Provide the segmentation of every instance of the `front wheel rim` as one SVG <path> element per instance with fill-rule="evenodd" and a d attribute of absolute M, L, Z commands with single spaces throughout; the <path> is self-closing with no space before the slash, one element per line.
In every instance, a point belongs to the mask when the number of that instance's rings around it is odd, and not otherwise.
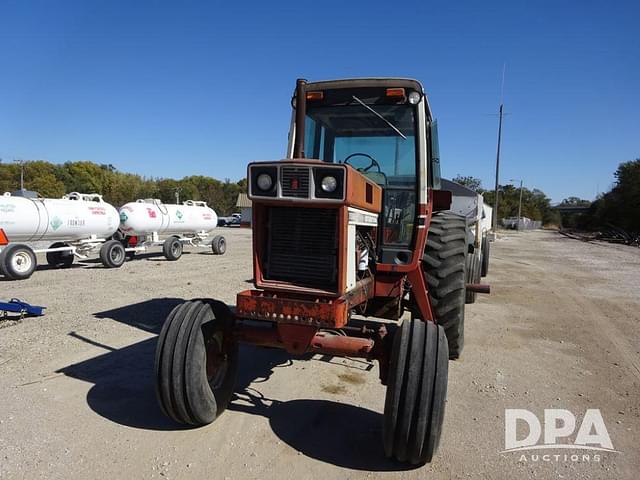
<path fill-rule="evenodd" d="M 12 259 L 11 263 L 14 271 L 18 273 L 26 273 L 31 269 L 32 265 L 32 259 L 28 252 L 24 251 L 21 251 L 16 253 Z"/>
<path fill-rule="evenodd" d="M 211 389 L 214 390 L 220 388 L 227 374 L 229 359 L 228 355 L 225 351 L 222 331 L 218 331 L 205 341 L 206 359 L 206 370 L 207 380 Z"/>

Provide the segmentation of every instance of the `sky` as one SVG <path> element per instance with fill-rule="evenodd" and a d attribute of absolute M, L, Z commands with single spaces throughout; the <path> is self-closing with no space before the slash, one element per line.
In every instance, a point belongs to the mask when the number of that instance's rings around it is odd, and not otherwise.
<path fill-rule="evenodd" d="M 204 175 L 237 180 L 245 176 L 247 162 L 284 158 L 291 112 L 290 100 L 297 77 L 315 80 L 349 77 L 411 77 L 422 81 L 439 124 L 443 176 L 470 175 L 480 178 L 485 188 L 493 188 L 502 72 L 505 65 L 503 138 L 500 183 L 523 180 L 526 187 L 542 189 L 555 203 L 570 195 L 590 199 L 611 188 L 618 163 L 640 157 L 640 36 L 637 31 L 640 1 L 531 1 L 381 2 L 375 1 L 267 2 L 64 0 L 0 0 L 0 156 L 6 163 L 15 159 L 41 159 L 57 162 L 85 160 L 114 165 L 122 171 L 157 177 Z"/>

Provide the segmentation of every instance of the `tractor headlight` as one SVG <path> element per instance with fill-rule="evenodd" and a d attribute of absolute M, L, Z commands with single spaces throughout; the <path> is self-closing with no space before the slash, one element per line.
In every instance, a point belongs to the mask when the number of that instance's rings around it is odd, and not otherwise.
<path fill-rule="evenodd" d="M 271 189 L 273 185 L 273 181 L 272 176 L 266 173 L 263 173 L 258 176 L 256 181 L 259 188 L 264 191 L 267 191 Z"/>
<path fill-rule="evenodd" d="M 410 104 L 414 105 L 418 104 L 421 99 L 421 95 L 419 92 L 415 91 L 411 91 L 408 96 L 408 100 Z"/>
<path fill-rule="evenodd" d="M 323 177 L 321 181 L 321 187 L 324 192 L 331 193 L 335 191 L 337 187 L 337 181 L 335 177 L 333 176 L 328 175 L 328 176 Z"/>
<path fill-rule="evenodd" d="M 345 188 L 346 168 L 340 167 L 313 167 L 314 195 L 316 199 L 331 200 L 341 200 L 344 198 Z"/>

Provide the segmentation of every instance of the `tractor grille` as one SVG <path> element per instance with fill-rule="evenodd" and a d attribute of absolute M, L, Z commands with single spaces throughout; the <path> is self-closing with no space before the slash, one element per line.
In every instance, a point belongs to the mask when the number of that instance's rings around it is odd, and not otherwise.
<path fill-rule="evenodd" d="M 269 227 L 266 264 L 264 265 L 265 279 L 288 282 L 299 286 L 331 290 L 337 288 L 337 243 L 336 239 L 337 209 L 272 207 L 269 212 Z"/>
<path fill-rule="evenodd" d="M 309 198 L 309 181 L 310 169 L 302 167 L 281 167 L 281 183 L 282 195 L 283 197 L 304 198 Z"/>

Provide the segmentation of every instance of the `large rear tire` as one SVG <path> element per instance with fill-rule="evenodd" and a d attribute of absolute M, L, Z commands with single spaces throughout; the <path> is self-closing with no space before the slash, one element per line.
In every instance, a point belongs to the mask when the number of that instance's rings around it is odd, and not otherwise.
<path fill-rule="evenodd" d="M 485 234 L 482 239 L 481 249 L 482 253 L 481 270 L 481 277 L 486 277 L 489 271 L 490 247 L 490 242 Z"/>
<path fill-rule="evenodd" d="M 431 461 L 438 447 L 444 415 L 448 373 L 448 348 L 444 330 L 433 323 L 415 319 L 405 320 L 396 333 L 393 342 L 385 403 L 383 433 L 385 454 L 401 462 L 408 462 L 415 465 L 420 465 Z"/>
<path fill-rule="evenodd" d="M 156 392 L 163 413 L 180 423 L 201 426 L 213 422 L 226 408 L 232 396 L 238 370 L 238 344 L 231 336 L 232 322 L 231 314 L 227 306 L 220 302 L 195 300 L 184 302 L 176 307 L 167 317 L 159 337 L 156 351 L 155 362 Z"/>
<path fill-rule="evenodd" d="M 480 254 L 476 248 L 473 253 L 467 254 L 466 265 L 466 283 L 471 284 L 476 284 L 480 282 L 481 278 L 481 261 Z M 476 292 L 469 290 L 465 290 L 465 300 L 466 304 L 471 304 L 475 303 L 477 294 Z"/>
<path fill-rule="evenodd" d="M 422 264 L 428 288 L 431 303 L 437 323 L 443 327 L 448 341 L 449 354 L 451 359 L 456 359 L 460 356 L 464 343 L 465 287 L 467 244 L 467 223 L 465 217 L 449 212 L 436 212 L 432 217 Z"/>

